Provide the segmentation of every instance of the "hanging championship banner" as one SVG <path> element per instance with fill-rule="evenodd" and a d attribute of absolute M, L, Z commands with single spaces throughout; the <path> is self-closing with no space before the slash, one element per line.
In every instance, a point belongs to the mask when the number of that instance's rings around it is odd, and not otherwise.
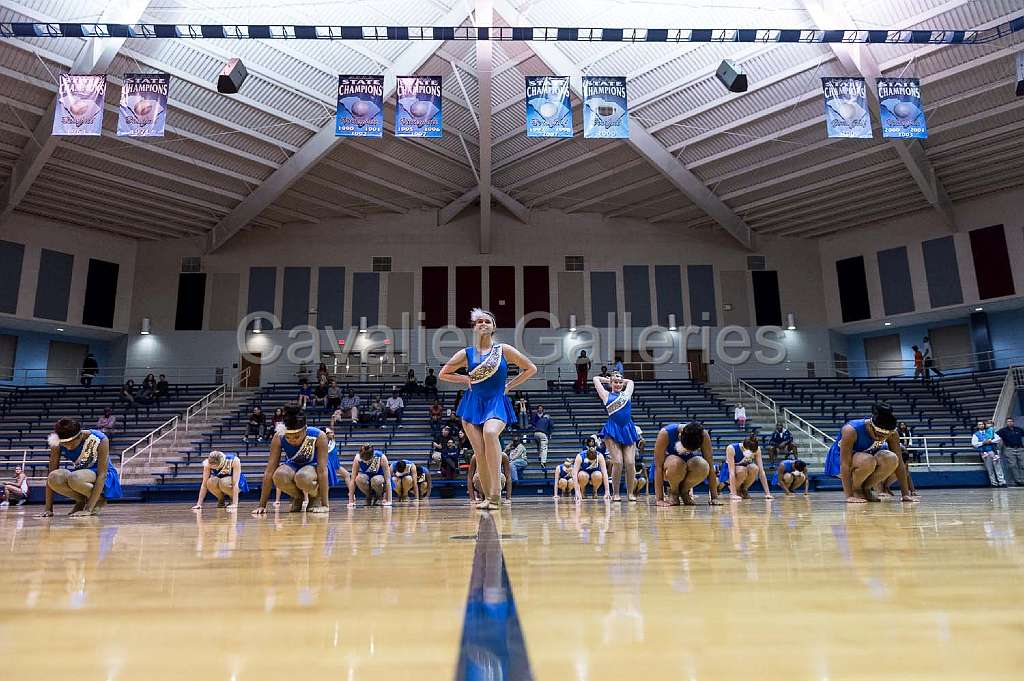
<path fill-rule="evenodd" d="M 163 137 L 164 131 L 170 75 L 166 74 L 154 73 L 150 74 L 126 74 L 123 79 L 117 129 L 117 136 L 150 137 Z"/>
<path fill-rule="evenodd" d="M 625 139 L 629 137 L 626 85 L 626 77 L 606 77 L 584 76 L 582 82 L 584 138 Z"/>
<path fill-rule="evenodd" d="M 526 137 L 553 138 L 571 138 L 573 134 L 573 124 L 568 77 L 544 76 L 527 76 L 525 80 L 526 84 Z"/>
<path fill-rule="evenodd" d="M 882 132 L 883 138 L 918 138 L 923 139 L 928 137 L 925 115 L 921 96 L 919 79 L 914 78 L 879 78 L 877 82 L 877 92 L 879 101 Z"/>
<path fill-rule="evenodd" d="M 824 96 L 825 116 L 828 138 L 848 138 L 869 139 L 873 137 L 870 114 L 868 108 L 866 96 L 866 81 L 862 78 L 836 77 L 824 77 L 822 81 Z"/>
<path fill-rule="evenodd" d="M 442 81 L 440 76 L 397 77 L 396 93 L 397 99 L 395 119 L 395 137 L 417 137 L 438 138 L 442 137 L 442 106 L 441 95 Z"/>
<path fill-rule="evenodd" d="M 59 136 L 83 135 L 96 136 L 101 135 L 102 129 L 106 78 L 105 74 L 60 74 L 58 96 L 54 114 L 52 134 Z"/>
<path fill-rule="evenodd" d="M 336 137 L 383 137 L 383 99 L 384 77 L 375 75 L 361 76 L 353 76 L 339 75 L 336 123 Z"/>

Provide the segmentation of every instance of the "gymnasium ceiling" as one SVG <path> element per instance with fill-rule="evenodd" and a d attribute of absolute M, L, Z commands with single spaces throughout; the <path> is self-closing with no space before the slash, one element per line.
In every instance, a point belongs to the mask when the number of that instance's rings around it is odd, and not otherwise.
<path fill-rule="evenodd" d="M 725 229 L 741 240 L 747 227 L 752 233 L 816 238 L 924 209 L 949 222 L 949 203 L 1024 185 L 1024 159 L 1019 141 L 1024 122 L 1024 99 L 1014 96 L 1014 56 L 1024 40 L 1024 31 L 997 42 L 973 46 L 897 45 L 538 43 L 492 42 L 491 177 L 496 209 L 529 220 L 528 212 L 547 209 L 627 217 L 693 229 Z M 441 223 L 475 206 L 480 145 L 476 43 L 128 39 L 111 61 L 104 135 L 99 138 L 63 138 L 45 146 L 57 76 L 85 56 L 83 39 L 0 39 L 0 183 L 0 217 L 15 210 L 146 240 L 208 234 L 216 247 L 240 229 L 273 229 L 289 224 L 436 208 Z M 495 25 L 614 27 L 819 28 L 986 28 L 1024 15 L 1022 0 L 836 0 L 823 12 L 814 0 L 732 0 L 712 10 L 710 0 L 494 0 Z M 473 24 L 472 3 L 461 0 L 230 0 L 0 0 L 0 21 L 105 21 L 169 23 L 448 25 Z M 847 51 L 885 75 L 920 77 L 931 136 L 912 154 L 905 143 L 882 141 L 874 116 L 875 140 L 827 140 L 819 78 L 858 74 Z M 444 138 L 396 140 L 389 131 L 394 108 L 386 108 L 383 140 L 333 140 L 336 75 L 400 72 L 444 77 Z M 575 139 L 531 140 L 524 135 L 523 76 L 578 73 L 628 77 L 631 141 L 582 140 L 579 101 L 574 96 Z M 158 70 L 172 74 L 166 138 L 134 141 L 114 136 L 120 75 Z M 241 56 L 250 74 L 239 96 L 218 95 L 215 80 L 226 57 Z M 749 92 L 729 94 L 713 74 L 723 57 L 738 61 L 751 77 Z M 687 177 L 699 179 L 697 192 L 682 189 Z M 122 209 L 129 196 L 141 210 Z"/>

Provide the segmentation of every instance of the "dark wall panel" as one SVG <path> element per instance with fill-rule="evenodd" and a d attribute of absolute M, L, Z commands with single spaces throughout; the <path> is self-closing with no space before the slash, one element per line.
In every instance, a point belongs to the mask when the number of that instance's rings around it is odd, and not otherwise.
<path fill-rule="evenodd" d="M 549 270 L 547 266 L 523 266 L 523 287 L 524 315 L 528 316 L 532 313 L 550 313 L 550 285 Z M 551 324 L 549 319 L 545 315 L 545 318 L 532 320 L 525 324 L 525 328 L 550 328 Z"/>
<path fill-rule="evenodd" d="M 931 308 L 960 304 L 964 303 L 954 239 L 948 236 L 922 242 L 922 250 Z"/>
<path fill-rule="evenodd" d="M 33 315 L 38 318 L 67 321 L 69 299 L 73 269 L 74 259 L 73 255 L 45 249 L 41 250 L 39 274 Z"/>
<path fill-rule="evenodd" d="M 285 267 L 283 277 L 282 328 L 289 329 L 309 323 L 309 307 L 310 297 L 311 267 Z"/>
<path fill-rule="evenodd" d="M 909 267 L 908 253 L 906 247 L 898 247 L 877 252 L 877 260 L 885 315 L 891 315 L 905 313 L 914 311 L 913 288 Z"/>
<path fill-rule="evenodd" d="M 836 261 L 836 270 L 838 285 L 842 318 L 842 322 L 848 322 L 869 319 L 871 315 L 869 302 L 864 260 L 863 255 Z"/>
<path fill-rule="evenodd" d="M 115 311 L 119 268 L 119 264 L 96 259 L 89 259 L 82 324 L 109 328 L 113 327 Z"/>
<path fill-rule="evenodd" d="M 422 267 L 421 298 L 421 308 L 424 316 L 423 327 L 436 329 L 448 325 L 448 267 L 442 266 Z"/>
<path fill-rule="evenodd" d="M 631 325 L 635 327 L 646 327 L 652 325 L 652 318 L 650 294 L 650 282 L 649 265 L 624 265 L 623 270 L 624 298 L 624 310 L 631 315 Z"/>
<path fill-rule="evenodd" d="M 318 328 L 325 328 L 329 326 L 336 329 L 344 328 L 345 273 L 345 267 L 320 267 L 318 271 L 317 324 Z"/>
<path fill-rule="evenodd" d="M 674 314 L 676 318 L 676 323 L 681 326 L 685 324 L 685 318 L 683 305 L 681 269 L 678 265 L 655 265 L 655 290 L 657 299 L 658 323 L 663 326 L 668 327 L 669 323 L 669 314 Z"/>
<path fill-rule="evenodd" d="M 471 329 L 470 310 L 477 307 L 483 307 L 482 290 L 482 268 L 478 266 L 457 266 L 456 271 L 456 299 L 455 320 L 456 326 Z"/>
<path fill-rule="evenodd" d="M 980 299 L 986 299 L 1012 295 L 1015 293 L 1013 278 L 1003 224 L 970 231 L 969 235 Z"/>
<path fill-rule="evenodd" d="M 516 320 L 516 305 L 515 266 L 490 266 L 488 274 L 489 278 L 489 308 L 496 316 L 498 326 L 505 329 L 515 328 Z"/>
<path fill-rule="evenodd" d="M 179 278 L 175 326 L 175 330 L 203 330 L 206 281 L 206 273 L 180 273 Z"/>
<path fill-rule="evenodd" d="M 690 306 L 690 323 L 697 326 L 717 326 L 717 319 L 715 297 L 715 289 L 714 270 L 712 265 L 688 265 L 687 272 Z"/>
<path fill-rule="evenodd" d="M 353 296 L 352 305 L 353 325 L 358 326 L 362 317 L 366 317 L 368 327 L 378 325 L 379 321 L 380 286 L 380 274 L 375 272 L 358 272 L 353 274 Z"/>
<path fill-rule="evenodd" d="M 604 272 L 592 271 L 590 275 L 591 281 L 591 314 L 592 324 L 599 328 L 618 324 L 617 309 L 617 295 L 616 272 Z"/>
<path fill-rule="evenodd" d="M 0 240 L 0 313 L 16 314 L 24 256 L 25 247 L 21 244 Z"/>
<path fill-rule="evenodd" d="M 275 313 L 276 286 L 276 267 L 250 267 L 247 306 L 247 315 L 256 312 Z M 264 321 L 264 330 L 269 330 L 267 326 L 268 322 Z M 251 322 L 248 329 L 252 328 L 253 324 Z"/>
<path fill-rule="evenodd" d="M 754 298 L 755 322 L 758 326 L 782 326 L 782 313 L 778 275 L 777 271 L 751 271 Z"/>

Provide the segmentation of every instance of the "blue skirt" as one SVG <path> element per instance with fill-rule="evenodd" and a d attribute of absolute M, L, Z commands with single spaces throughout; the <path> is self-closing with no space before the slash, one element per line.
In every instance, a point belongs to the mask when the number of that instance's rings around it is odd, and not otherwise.
<path fill-rule="evenodd" d="M 331 459 L 336 457 L 329 457 L 327 468 L 328 482 L 330 487 L 338 484 L 339 480 L 337 472 L 337 466 L 331 466 Z M 298 466 L 297 464 L 287 461 L 282 461 L 283 464 L 293 468 L 296 472 L 306 466 Z M 316 463 L 314 462 L 306 465 L 316 468 Z M 338 463 L 337 459 L 335 462 Z"/>
<path fill-rule="evenodd" d="M 332 484 L 336 484 L 337 480 L 338 480 L 337 471 L 341 466 L 341 460 L 336 448 L 334 452 L 329 454 L 328 465 L 329 470 L 333 471 L 335 478 Z"/>
<path fill-rule="evenodd" d="M 840 453 L 838 441 L 835 441 L 830 448 L 825 461 L 825 467 L 824 471 L 827 476 L 839 477 L 840 473 Z"/>
<path fill-rule="evenodd" d="M 457 415 L 467 422 L 476 425 L 482 425 L 490 419 L 497 419 L 507 424 L 517 422 L 512 403 L 508 396 L 502 392 L 489 397 L 481 396 L 470 390 L 463 395 L 457 410 Z"/>
<path fill-rule="evenodd" d="M 249 492 L 249 487 L 244 473 L 241 473 L 239 479 L 239 492 Z M 214 476 L 219 479 L 223 478 L 230 479 L 230 476 Z"/>
<path fill-rule="evenodd" d="M 630 420 L 623 424 L 617 423 L 609 418 L 599 434 L 600 438 L 610 438 L 619 444 L 625 446 L 633 445 L 637 442 L 636 429 L 635 424 Z"/>
<path fill-rule="evenodd" d="M 117 470 L 112 464 L 108 463 L 106 475 L 103 485 L 103 495 L 107 500 L 123 498 L 123 492 L 120 481 L 119 475 Z M 89 468 L 97 474 L 97 468 Z"/>
<path fill-rule="evenodd" d="M 725 462 L 721 465 L 718 478 L 720 482 L 727 484 L 729 483 L 729 462 Z"/>

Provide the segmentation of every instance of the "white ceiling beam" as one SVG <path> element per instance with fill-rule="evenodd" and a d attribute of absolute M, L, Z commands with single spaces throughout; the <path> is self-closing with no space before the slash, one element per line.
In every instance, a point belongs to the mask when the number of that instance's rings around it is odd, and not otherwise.
<path fill-rule="evenodd" d="M 305 180 L 310 182 L 329 191 L 335 191 L 349 196 L 393 212 L 403 214 L 408 212 L 407 208 L 391 201 L 374 196 L 360 191 L 341 183 L 332 182 L 310 173 L 305 176 Z"/>
<path fill-rule="evenodd" d="M 459 214 L 476 201 L 480 194 L 478 185 L 468 190 L 438 211 L 437 222 L 438 226 L 442 226 L 454 220 Z M 491 191 L 492 197 L 522 223 L 529 224 L 530 210 L 517 200 L 502 190 L 492 187 Z"/>
<path fill-rule="evenodd" d="M 47 115 L 43 115 L 37 124 L 20 158 L 12 170 L 11 175 L 0 190 L 0 225 L 6 221 L 26 194 L 57 146 L 58 138 L 52 135 L 53 118 L 56 102 L 54 97 L 47 110 Z M 90 38 L 83 45 L 71 67 L 72 73 L 104 73 L 126 41 L 122 38 Z M 150 0 L 122 0 L 111 3 L 101 16 L 100 21 L 104 23 L 136 23 L 141 17 Z"/>
<path fill-rule="evenodd" d="M 445 205 L 444 201 L 440 200 L 435 197 L 405 187 L 398 183 L 375 176 L 353 167 L 347 167 L 338 162 L 326 158 L 322 163 L 325 166 L 384 188 L 389 191 L 398 193 L 436 207 L 441 207 Z M 407 212 L 403 206 L 401 212 Z"/>
<path fill-rule="evenodd" d="M 536 205 L 548 203 L 553 199 L 591 184 L 596 181 L 604 180 L 629 171 L 646 163 L 645 159 L 638 158 L 621 165 L 608 169 L 596 174 L 590 175 L 583 179 L 578 181 L 549 191 L 539 192 L 539 196 L 528 204 L 531 208 Z"/>
<path fill-rule="evenodd" d="M 479 251 L 482 255 L 491 253 L 492 219 L 492 89 L 492 73 L 493 43 L 488 40 L 475 42 L 476 55 L 479 117 L 478 122 L 480 144 L 479 149 L 479 184 L 480 196 Z M 476 0 L 475 19 L 478 26 L 494 27 L 494 16 L 492 0 Z"/>
<path fill-rule="evenodd" d="M 576 203 L 564 211 L 567 213 L 581 212 L 590 206 L 599 205 L 623 194 L 627 194 L 633 191 L 652 185 L 665 179 L 661 174 L 656 175 L 631 182 L 614 189 L 603 191 L 596 196 Z M 615 203 L 621 206 L 621 201 Z"/>
<path fill-rule="evenodd" d="M 687 169 L 651 134 L 643 126 L 631 121 L 628 144 L 636 151 L 643 156 L 678 189 L 720 225 L 729 234 L 747 249 L 751 247 L 751 229 L 695 175 Z M 570 83 L 577 96 L 581 98 L 580 72 L 576 65 L 557 47 L 557 43 L 534 42 L 529 45 L 543 62 L 556 73 L 570 75 Z M 495 0 L 494 9 L 512 26 L 529 25 L 506 0 Z"/>
<path fill-rule="evenodd" d="M 298 180 L 336 147 L 343 138 L 335 137 L 335 122 L 332 118 L 278 169 L 247 197 L 211 231 L 207 252 L 216 251 L 247 224 L 259 215 Z M 396 85 L 395 74 L 413 74 L 432 56 L 439 46 L 430 41 L 413 42 L 401 53 L 395 63 L 394 68 L 385 79 L 385 99 L 390 99 L 394 93 Z M 458 4 L 437 21 L 437 25 L 458 26 L 465 20 L 469 13 L 464 5 Z"/>
<path fill-rule="evenodd" d="M 514 189 L 534 183 L 547 177 L 561 172 L 566 169 L 585 161 L 591 160 L 611 150 L 621 148 L 621 141 L 615 140 L 608 140 L 600 146 L 596 148 L 549 167 L 544 170 L 534 174 L 531 174 L 507 186 L 507 189 Z"/>
<path fill-rule="evenodd" d="M 23 212 L 43 217 L 60 224 L 69 224 L 144 241 L 156 241 L 161 238 L 138 232 L 131 226 L 122 224 L 118 226 L 85 218 L 80 218 L 64 212 L 59 208 L 52 205 L 38 205 L 29 200 L 24 202 Z"/>

